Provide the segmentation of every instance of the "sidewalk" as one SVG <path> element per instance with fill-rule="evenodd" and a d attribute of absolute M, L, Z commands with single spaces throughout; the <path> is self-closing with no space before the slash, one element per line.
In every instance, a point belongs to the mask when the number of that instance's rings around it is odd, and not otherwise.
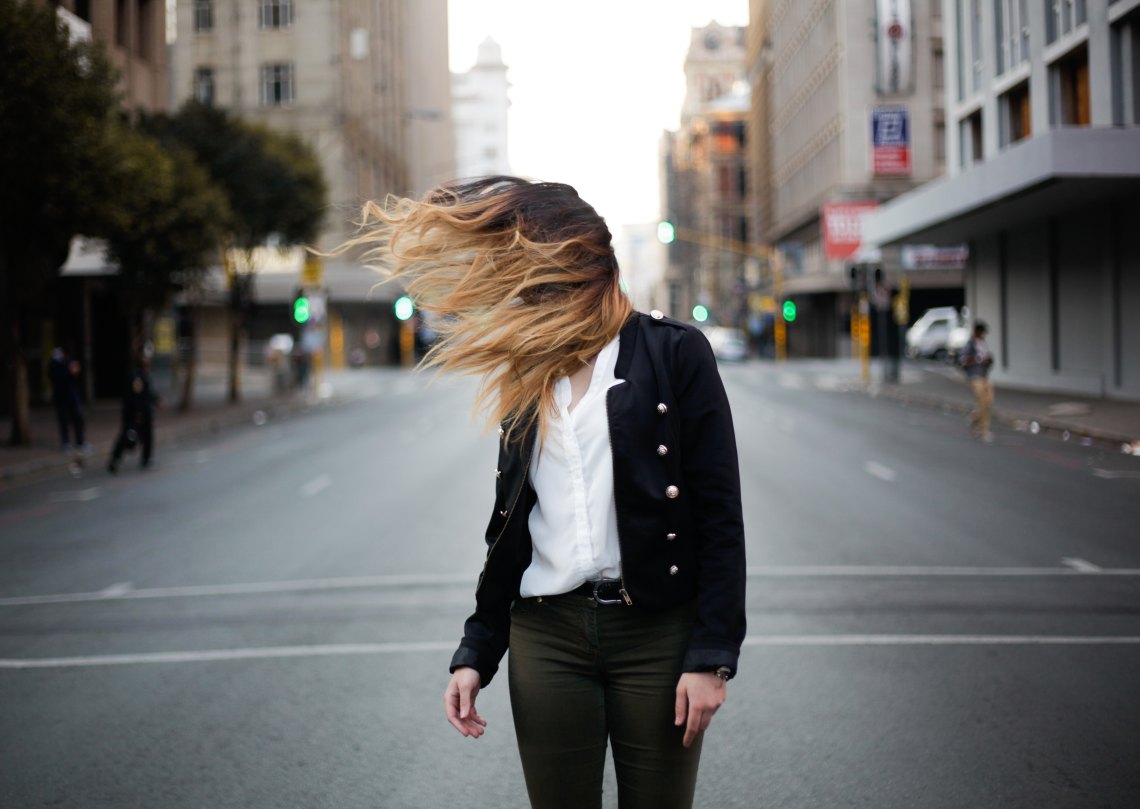
<path fill-rule="evenodd" d="M 1132 452 L 1140 456 L 1140 403 L 1089 397 L 1072 394 L 1033 392 L 1002 387 L 996 387 L 993 416 L 995 423 L 1035 433 L 1050 432 L 1070 440 L 1081 440 L 1118 451 L 1128 446 Z M 872 383 L 866 391 L 871 395 L 879 395 L 912 404 L 931 406 L 965 414 L 973 408 L 972 394 L 958 368 L 933 361 L 903 361 L 899 383 L 881 383 L 882 367 L 872 361 Z M 839 360 L 846 372 L 844 376 L 858 382 L 861 369 L 856 361 Z"/>
<path fill-rule="evenodd" d="M 262 369 L 245 369 L 242 378 L 242 401 L 236 404 L 227 402 L 225 379 L 221 376 L 204 375 L 196 381 L 192 410 L 183 414 L 177 411 L 177 396 L 168 390 L 160 390 L 164 403 L 155 416 L 155 453 L 160 462 L 163 450 L 183 439 L 252 423 L 263 418 L 267 420 L 310 407 L 314 399 L 297 393 L 274 394 L 270 374 Z M 15 448 L 0 444 L 0 490 L 42 478 L 70 474 L 78 458 L 90 470 L 100 470 L 106 465 L 120 426 L 121 404 L 117 401 L 101 400 L 86 408 L 86 438 L 92 449 L 91 454 L 83 457 L 64 453 L 60 447 L 55 412 L 51 406 L 33 406 L 31 413 L 32 446 Z M 11 421 L 7 418 L 2 427 L 6 436 Z"/>

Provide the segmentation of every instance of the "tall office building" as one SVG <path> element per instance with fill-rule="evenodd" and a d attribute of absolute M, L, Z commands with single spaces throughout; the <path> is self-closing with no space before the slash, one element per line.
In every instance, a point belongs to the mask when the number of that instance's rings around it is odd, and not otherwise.
<path fill-rule="evenodd" d="M 746 150 L 746 123 L 749 99 L 745 82 L 745 28 L 714 23 L 691 30 L 690 45 L 684 65 L 686 88 L 678 131 L 664 133 L 661 143 L 662 218 L 674 224 L 678 238 L 669 246 L 663 292 L 657 296 L 671 316 L 687 320 L 699 304 L 716 323 L 739 326 L 746 294 L 744 279 L 746 268 L 744 254 L 726 247 L 748 241 Z"/>
<path fill-rule="evenodd" d="M 987 322 L 996 359 L 994 378 L 1007 385 L 1140 400 L 1140 322 L 1128 315 L 1140 309 L 1140 242 L 1127 236 L 1140 217 L 1140 0 L 945 0 L 946 40 L 947 177 L 893 201 L 868 220 L 866 237 L 886 247 L 963 243 L 968 244 L 967 301 L 973 314 Z"/>
<path fill-rule="evenodd" d="M 835 0 L 751 0 L 748 74 L 752 85 L 754 126 L 762 132 L 750 148 L 753 171 L 752 219 L 761 230 L 753 241 L 773 245 L 779 254 L 783 295 L 796 302 L 799 315 L 787 338 L 791 355 L 833 356 L 847 352 L 852 296 L 850 266 L 872 257 L 859 253 L 861 218 L 880 203 L 942 174 L 944 162 L 943 59 L 941 7 L 939 3 L 883 0 L 863 4 Z M 931 305 L 961 296 L 961 269 L 950 268 L 913 279 L 914 287 L 930 289 Z M 884 257 L 889 276 L 899 269 L 886 257 L 874 256 L 876 265 Z M 766 290 L 772 290 L 772 273 L 763 274 Z"/>

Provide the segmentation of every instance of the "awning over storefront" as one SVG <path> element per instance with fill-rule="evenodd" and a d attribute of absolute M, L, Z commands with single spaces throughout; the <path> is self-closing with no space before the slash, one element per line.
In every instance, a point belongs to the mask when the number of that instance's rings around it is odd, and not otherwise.
<path fill-rule="evenodd" d="M 1140 128 L 1104 129 L 1068 128 L 1048 131 L 1013 146 L 997 156 L 960 173 L 927 184 L 884 205 L 868 216 L 864 224 L 864 244 L 883 247 L 905 243 L 954 244 L 1029 222 L 1063 214 L 1077 207 L 1140 191 Z"/>

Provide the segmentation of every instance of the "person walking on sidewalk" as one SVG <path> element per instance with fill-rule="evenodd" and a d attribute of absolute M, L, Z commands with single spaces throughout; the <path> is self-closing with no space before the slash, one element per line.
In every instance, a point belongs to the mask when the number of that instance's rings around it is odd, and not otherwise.
<path fill-rule="evenodd" d="M 509 692 L 524 776 L 532 807 L 600 807 L 607 742 L 611 743 L 621 809 L 692 807 L 703 733 L 725 699 L 745 633 L 745 553 L 737 453 L 729 405 L 709 343 L 699 330 L 661 316 L 636 313 L 619 285 L 618 267 L 605 221 L 569 185 L 492 177 L 438 188 L 421 201 L 404 200 L 365 206 L 366 233 L 345 247 L 369 247 L 424 311 L 434 315 L 441 338 L 427 353 L 426 365 L 482 376 L 479 402 L 500 425 L 495 506 L 486 532 L 487 556 L 444 696 L 445 717 L 463 737 L 482 737 L 487 723 L 476 709 L 476 694 L 490 683 L 509 645 Z"/>
<path fill-rule="evenodd" d="M 139 356 L 136 367 L 129 380 L 126 392 L 123 398 L 121 428 L 107 468 L 110 473 L 115 474 L 124 451 L 131 449 L 137 444 L 141 444 L 141 467 L 145 469 L 151 462 L 153 447 L 153 433 L 154 411 L 158 398 L 153 391 L 149 374 L 150 360 L 145 353 Z"/>
<path fill-rule="evenodd" d="M 994 357 L 984 339 L 989 329 L 983 321 L 976 321 L 971 337 L 967 342 L 961 354 L 960 362 L 974 395 L 975 407 L 970 416 L 971 429 L 975 437 L 987 443 L 993 442 L 993 435 L 990 429 L 992 408 L 994 397 L 994 388 L 989 376 Z"/>
<path fill-rule="evenodd" d="M 80 387 L 80 365 L 61 347 L 56 347 L 52 350 L 49 365 L 49 376 L 52 394 L 52 400 L 57 419 L 62 449 L 66 453 L 72 450 L 71 438 L 74 437 L 74 446 L 81 453 L 90 455 L 91 449 L 85 438 L 85 418 Z"/>

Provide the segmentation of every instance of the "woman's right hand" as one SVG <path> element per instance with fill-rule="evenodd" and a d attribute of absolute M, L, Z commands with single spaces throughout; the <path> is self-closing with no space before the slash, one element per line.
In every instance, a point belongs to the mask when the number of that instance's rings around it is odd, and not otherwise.
<path fill-rule="evenodd" d="M 464 736 L 479 738 L 485 731 L 486 722 L 475 710 L 475 699 L 481 684 L 480 674 L 474 669 L 469 667 L 460 667 L 454 671 L 445 692 L 444 703 L 446 718 L 453 727 Z"/>

